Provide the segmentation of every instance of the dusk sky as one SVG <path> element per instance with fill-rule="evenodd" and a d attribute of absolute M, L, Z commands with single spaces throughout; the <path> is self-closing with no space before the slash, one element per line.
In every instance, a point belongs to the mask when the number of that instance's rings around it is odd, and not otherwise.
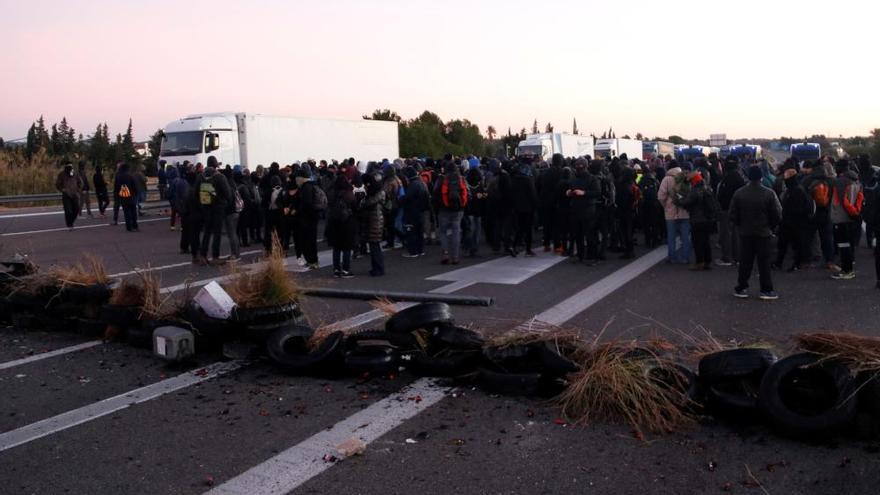
<path fill-rule="evenodd" d="M 767 137 L 824 133 L 831 136 L 863 135 L 880 124 L 880 97 L 876 64 L 878 2 L 843 0 L 834 2 L 772 0 L 570 1 L 391 0 L 251 1 L 97 1 L 1 0 L 0 138 L 21 138 L 40 113 L 51 123 L 66 115 L 73 126 L 88 136 L 99 121 L 108 121 L 112 132 L 121 132 L 131 116 L 138 139 L 145 139 L 157 128 L 186 114 L 229 110 L 295 116 L 357 119 L 377 108 L 390 108 L 409 119 L 429 108 L 444 119 L 467 118 L 485 130 L 491 123 L 499 132 L 552 122 L 558 130 L 570 131 L 573 117 L 582 132 L 601 132 L 612 125 L 616 134 L 677 135 L 704 139 L 716 131 L 732 137 Z"/>

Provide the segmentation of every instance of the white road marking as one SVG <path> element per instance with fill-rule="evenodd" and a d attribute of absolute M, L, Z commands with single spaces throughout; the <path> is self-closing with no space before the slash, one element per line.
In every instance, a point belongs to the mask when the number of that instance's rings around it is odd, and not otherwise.
<path fill-rule="evenodd" d="M 0 236 L 16 236 L 34 234 L 66 231 L 70 229 L 64 227 L 57 228 L 38 230 L 18 232 L 13 232 L 0 234 Z M 116 226 L 104 223 L 99 223 L 101 224 L 86 225 L 74 227 L 74 231 L 101 227 L 114 227 Z M 138 223 L 146 223 L 160 221 L 168 221 L 168 218 L 157 218 L 151 219 L 138 220 Z M 120 223 L 118 226 L 124 227 L 124 224 Z"/>
<path fill-rule="evenodd" d="M 248 363 L 247 361 L 232 361 L 221 363 L 216 363 L 201 369 L 183 373 L 174 377 L 76 409 L 46 419 L 23 427 L 0 434 L 0 452 L 53 434 L 113 413 L 126 408 L 182 389 L 228 373 L 239 369 Z"/>
<path fill-rule="evenodd" d="M 512 285 L 517 285 L 537 274 L 561 262 L 567 258 L 553 254 L 541 253 L 531 258 L 524 257 L 515 259 L 503 257 L 430 277 L 426 280 L 484 283 Z"/>
<path fill-rule="evenodd" d="M 66 347 L 51 351 L 30 356 L 16 360 L 3 363 L 0 363 L 0 370 L 3 370 L 38 361 L 90 348 L 103 344 L 103 341 L 95 340 L 72 346 Z"/>
<path fill-rule="evenodd" d="M 561 325 L 587 309 L 611 293 L 637 277 L 667 257 L 667 248 L 663 246 L 645 254 L 623 267 L 536 316 L 534 319 L 552 325 Z"/>
<path fill-rule="evenodd" d="M 207 493 L 211 495 L 283 495 L 297 488 L 310 479 L 330 468 L 334 464 L 322 461 L 325 454 L 338 455 L 334 447 L 355 436 L 366 443 L 372 442 L 444 398 L 449 390 L 439 386 L 434 380 L 422 378 L 400 391 L 381 400 L 336 424 L 332 428 L 320 432 L 263 463 L 226 482 Z"/>
<path fill-rule="evenodd" d="M 122 277 L 142 273 L 156 271 L 160 271 L 174 268 L 178 268 L 192 265 L 191 261 L 176 263 L 162 266 L 143 268 L 136 268 L 131 271 L 118 273 L 109 275 L 110 278 Z M 247 256 L 255 254 L 259 254 L 263 252 L 262 248 L 257 250 L 252 250 L 239 253 L 242 256 Z"/>

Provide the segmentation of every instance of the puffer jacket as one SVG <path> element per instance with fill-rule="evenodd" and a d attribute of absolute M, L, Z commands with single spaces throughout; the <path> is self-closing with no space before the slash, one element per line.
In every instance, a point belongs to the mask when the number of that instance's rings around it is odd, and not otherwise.
<path fill-rule="evenodd" d="M 367 242 L 381 242 L 383 238 L 384 218 L 383 205 L 385 202 L 385 192 L 381 189 L 372 194 L 368 194 L 364 201 L 362 210 L 365 216 L 365 223 L 366 231 L 361 233 Z"/>
<path fill-rule="evenodd" d="M 741 236 L 770 237 L 774 229 L 781 222 L 782 208 L 775 192 L 764 186 L 758 181 L 753 181 L 741 188 L 733 196 L 730 207 L 730 221 L 738 227 Z"/>
<path fill-rule="evenodd" d="M 857 173 L 853 171 L 849 171 L 835 178 L 834 185 L 834 190 L 830 206 L 830 219 L 833 224 L 842 224 L 860 221 L 860 214 L 864 198 L 861 185 L 858 179 Z"/>
<path fill-rule="evenodd" d="M 689 219 L 689 214 L 687 210 L 676 205 L 673 200 L 675 193 L 675 178 L 683 172 L 679 166 L 668 170 L 661 183 L 658 192 L 658 199 L 664 207 L 664 216 L 666 220 L 685 220 Z"/>
<path fill-rule="evenodd" d="M 734 165 L 725 167 L 724 172 L 717 189 L 717 197 L 720 208 L 723 212 L 729 210 L 731 200 L 735 192 L 747 183 L 738 166 Z"/>

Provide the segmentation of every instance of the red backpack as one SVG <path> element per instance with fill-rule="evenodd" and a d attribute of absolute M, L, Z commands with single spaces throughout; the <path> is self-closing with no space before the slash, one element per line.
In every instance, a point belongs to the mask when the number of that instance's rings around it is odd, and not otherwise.
<path fill-rule="evenodd" d="M 448 176 L 444 177 L 441 187 L 441 201 L 444 207 L 454 211 L 459 211 L 466 207 L 468 199 L 468 190 L 462 177 L 457 175 L 453 177 Z M 449 180 L 455 178 L 458 180 Z"/>

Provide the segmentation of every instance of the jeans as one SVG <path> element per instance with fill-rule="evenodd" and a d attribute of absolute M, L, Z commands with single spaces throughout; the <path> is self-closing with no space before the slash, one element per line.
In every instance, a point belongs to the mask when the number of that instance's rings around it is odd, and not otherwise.
<path fill-rule="evenodd" d="M 738 282 L 737 289 L 746 290 L 749 286 L 749 281 L 756 258 L 757 260 L 759 275 L 761 292 L 773 292 L 773 287 L 771 273 L 771 264 L 770 260 L 771 252 L 771 238 L 767 237 L 745 236 L 740 236 L 740 252 L 741 256 L 738 274 Z"/>
<path fill-rule="evenodd" d="M 352 250 L 341 250 L 337 248 L 333 248 L 332 251 L 333 264 L 334 272 L 345 271 L 350 271 L 351 265 L 351 260 Z"/>
<path fill-rule="evenodd" d="M 62 200 L 64 211 L 65 221 L 67 228 L 72 228 L 76 219 L 80 212 L 80 207 L 78 198 L 69 196 L 65 194 L 62 194 Z"/>
<path fill-rule="evenodd" d="M 239 218 L 239 213 L 232 213 L 224 216 L 224 226 L 230 246 L 230 252 L 233 257 L 240 257 L 240 248 L 237 233 L 237 226 Z"/>
<path fill-rule="evenodd" d="M 734 262 L 738 261 L 739 255 L 739 248 L 737 227 L 729 221 L 729 211 L 721 211 L 719 214 L 719 241 L 721 248 L 721 259 L 725 262 Z"/>
<path fill-rule="evenodd" d="M 126 230 L 130 232 L 138 229 L 136 204 L 132 203 L 125 203 L 121 204 L 123 212 L 126 228 Z"/>
<path fill-rule="evenodd" d="M 369 241 L 369 251 L 371 262 L 371 267 L 370 274 L 376 276 L 380 276 L 385 274 L 384 256 L 382 250 L 380 242 L 376 241 L 377 242 Z"/>
<path fill-rule="evenodd" d="M 438 232 L 442 249 L 444 253 L 449 255 L 454 261 L 460 258 L 461 232 L 461 222 L 463 215 L 463 211 L 451 211 L 443 210 L 438 213 Z"/>
<path fill-rule="evenodd" d="M 666 220 L 667 236 L 668 260 L 673 263 L 684 264 L 689 263 L 691 249 L 690 226 L 689 219 L 680 219 L 676 220 Z M 676 237 L 680 238 L 681 244 L 677 244 Z"/>
<path fill-rule="evenodd" d="M 462 243 L 463 247 L 468 251 L 471 256 L 476 255 L 478 251 L 480 239 L 480 233 L 482 226 L 480 216 L 473 216 L 471 215 L 467 217 L 469 222 L 470 228 Z"/>

